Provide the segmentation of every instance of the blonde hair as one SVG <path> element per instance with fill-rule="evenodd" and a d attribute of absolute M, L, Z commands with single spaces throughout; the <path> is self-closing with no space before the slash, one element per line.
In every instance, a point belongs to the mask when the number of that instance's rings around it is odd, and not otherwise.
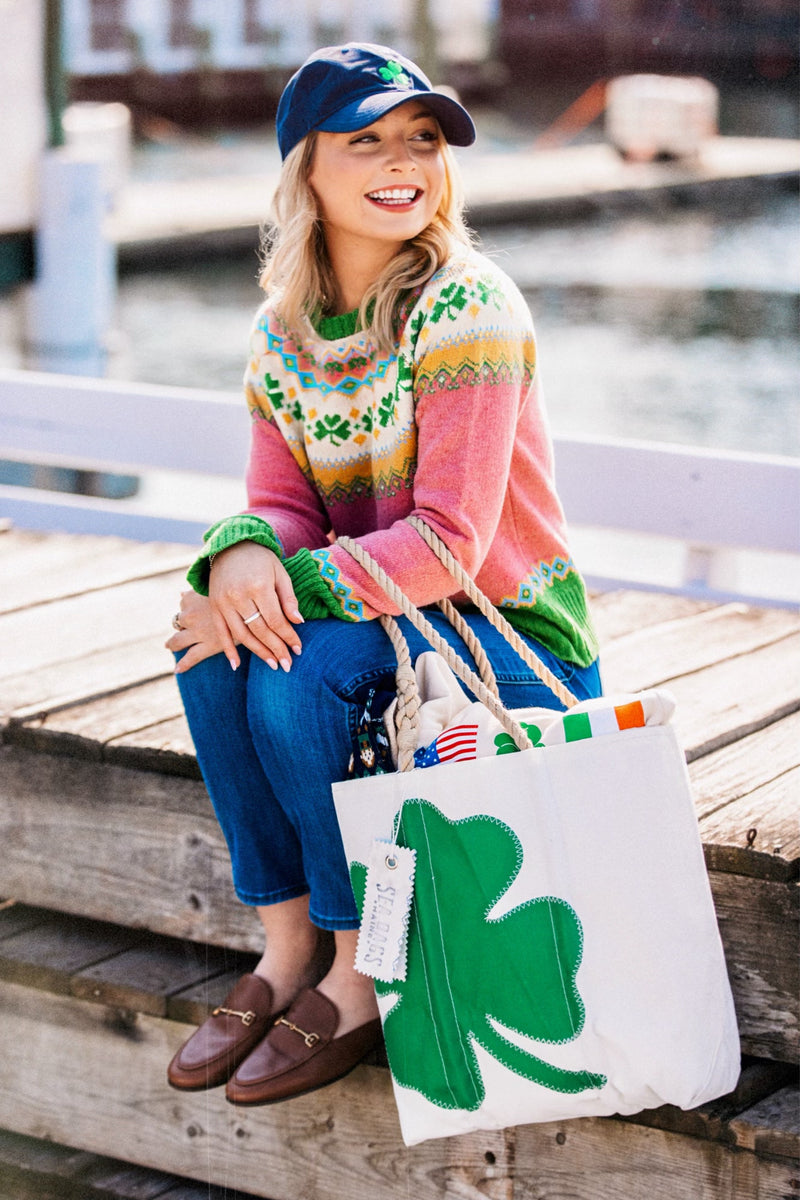
<path fill-rule="evenodd" d="M 311 317 L 326 313 L 337 288 L 328 256 L 317 202 L 309 183 L 317 135 L 312 131 L 287 155 L 273 201 L 272 218 L 262 232 L 263 265 L 258 282 L 274 301 L 277 312 L 289 328 L 312 334 Z M 398 309 L 405 294 L 425 283 L 458 249 L 471 245 L 471 236 L 464 219 L 464 197 L 459 170 L 448 144 L 442 139 L 440 145 L 445 167 L 442 199 L 430 224 L 401 248 L 363 295 L 359 310 L 360 325 L 382 352 L 395 349 Z"/>

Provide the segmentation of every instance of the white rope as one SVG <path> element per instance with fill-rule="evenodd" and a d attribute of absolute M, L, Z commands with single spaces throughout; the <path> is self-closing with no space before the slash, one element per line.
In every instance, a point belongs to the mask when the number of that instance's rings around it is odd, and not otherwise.
<path fill-rule="evenodd" d="M 530 749 L 531 741 L 522 728 L 476 673 L 472 671 L 380 566 L 360 544 L 342 535 L 336 544 L 346 550 L 370 575 L 416 628 L 442 656 L 459 679 L 479 698 L 498 720 L 520 750 Z M 413 691 L 417 693 L 416 676 L 411 672 L 412 679 L 398 680 L 398 705 L 407 706 L 406 688 L 413 686 Z M 387 624 L 392 618 L 380 618 L 384 628 L 388 630 Z M 410 766 L 402 766 L 398 763 L 401 770 L 411 769 L 413 758 L 412 753 Z M 402 632 L 397 628 L 397 634 L 402 638 Z M 394 636 L 390 633 L 395 646 Z"/>
<path fill-rule="evenodd" d="M 435 532 L 418 517 L 410 516 L 407 521 L 418 533 L 481 612 L 518 653 L 523 660 L 567 708 L 573 707 L 580 702 L 549 669 L 520 637 L 518 633 L 477 586 Z"/>
<path fill-rule="evenodd" d="M 495 675 L 483 646 L 474 631 L 459 611 L 452 603 L 449 598 L 445 598 L 438 603 L 440 608 L 469 650 L 475 662 L 482 680 L 494 695 L 499 699 L 499 691 Z"/>

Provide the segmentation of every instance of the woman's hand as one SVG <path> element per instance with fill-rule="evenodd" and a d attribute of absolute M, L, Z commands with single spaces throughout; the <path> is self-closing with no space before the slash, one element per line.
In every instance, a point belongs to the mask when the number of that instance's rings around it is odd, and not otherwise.
<path fill-rule="evenodd" d="M 292 655 L 301 653 L 301 642 L 294 626 L 303 622 L 289 576 L 277 555 L 265 547 L 250 541 L 242 541 L 215 555 L 210 577 L 209 604 L 219 647 L 226 655 L 234 670 L 240 661 L 236 646 L 242 643 L 275 670 L 279 664 L 287 671 L 291 668 Z"/>
<path fill-rule="evenodd" d="M 212 611 L 208 598 L 200 595 L 191 590 L 181 594 L 180 607 L 176 619 L 180 627 L 166 642 L 166 648 L 175 653 L 186 651 L 176 666 L 176 673 L 183 673 L 204 659 L 221 652 L 223 647 L 213 620 Z"/>

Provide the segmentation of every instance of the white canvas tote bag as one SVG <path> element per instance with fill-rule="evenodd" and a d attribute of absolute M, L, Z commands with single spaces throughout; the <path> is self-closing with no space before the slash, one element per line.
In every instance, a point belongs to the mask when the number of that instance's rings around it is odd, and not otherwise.
<path fill-rule="evenodd" d="M 402 1133 L 407 1145 L 434 1137 L 572 1117 L 627 1114 L 668 1103 L 689 1109 L 733 1090 L 741 1065 L 734 1009 L 682 751 L 668 720 L 670 704 L 663 696 L 645 695 L 640 710 L 652 719 L 614 726 L 608 712 L 640 703 L 641 698 L 570 705 L 567 716 L 543 709 L 553 732 L 531 744 L 521 726 L 462 662 L 454 668 L 506 732 L 502 751 L 413 770 L 413 751 L 419 748 L 419 719 L 401 747 L 400 771 L 333 785 L 334 799 L 362 922 L 359 966 L 377 975 L 376 986 Z M 406 600 L 402 608 L 436 644 L 436 633 Z M 562 734 L 569 717 L 585 730 L 572 741 Z M 401 648 L 401 675 L 414 675 Z"/>

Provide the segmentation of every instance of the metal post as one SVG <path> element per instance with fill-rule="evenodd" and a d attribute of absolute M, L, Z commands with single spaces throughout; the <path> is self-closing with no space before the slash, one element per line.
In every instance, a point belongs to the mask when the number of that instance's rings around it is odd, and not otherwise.
<path fill-rule="evenodd" d="M 48 111 L 49 127 L 48 145 L 52 148 L 58 147 L 64 144 L 64 133 L 61 120 L 62 114 L 67 102 L 67 90 L 63 62 L 62 37 L 62 9 L 61 0 L 45 0 L 45 88 Z"/>

